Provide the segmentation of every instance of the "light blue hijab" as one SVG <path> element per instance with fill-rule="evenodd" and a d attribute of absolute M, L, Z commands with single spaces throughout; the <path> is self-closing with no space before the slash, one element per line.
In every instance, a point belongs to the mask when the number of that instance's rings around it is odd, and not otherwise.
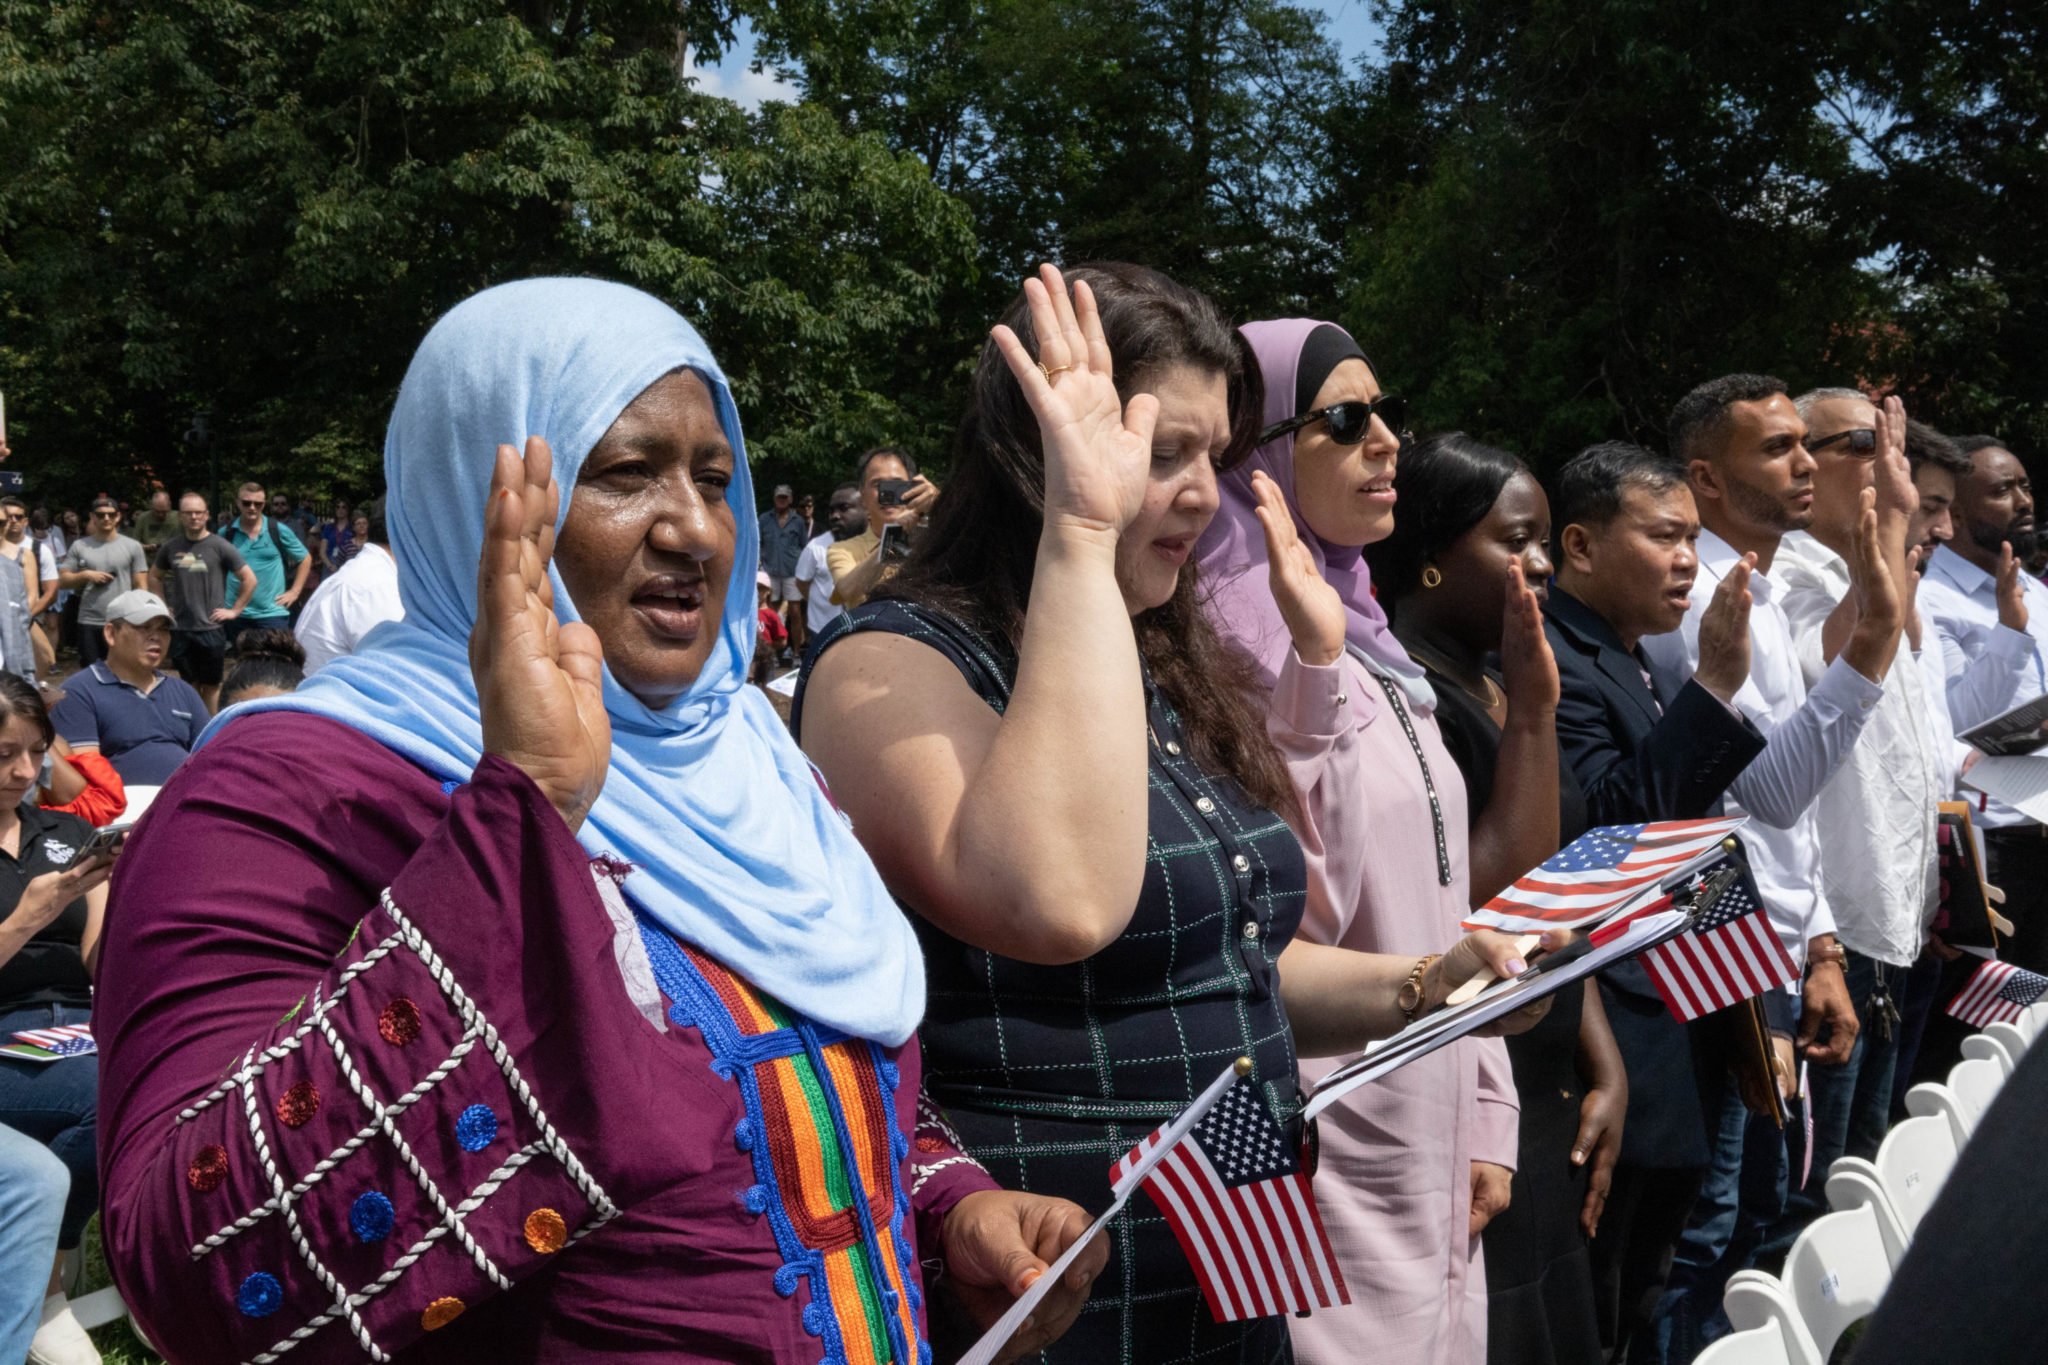
<path fill-rule="evenodd" d="M 740 425 L 726 379 L 699 334 L 671 308 L 632 287 L 589 279 L 553 278 L 498 285 L 461 302 L 434 326 L 410 363 L 386 437 L 387 521 L 406 617 L 376 628 L 357 653 L 325 667 L 293 694 L 238 706 L 212 724 L 202 743 L 241 717 L 272 709 L 314 713 L 350 725 L 444 779 L 466 779 L 482 756 L 478 701 L 468 661 L 486 497 L 498 445 L 540 435 L 550 443 L 565 518 L 581 464 L 621 411 L 662 375 L 686 366 L 706 381 L 736 465 L 728 491 L 738 539 L 716 647 L 693 686 L 664 709 L 649 708 L 604 673 L 614 752 L 605 785 L 578 836 L 585 849 L 632 863 L 623 891 L 640 912 L 794 1009 L 829 1027 L 894 1046 L 910 1038 L 923 1013 L 926 983 L 914 932 L 764 695 L 745 681 L 756 638 L 758 529 Z M 578 613 L 555 567 L 549 569 L 558 617 L 573 622 Z"/>

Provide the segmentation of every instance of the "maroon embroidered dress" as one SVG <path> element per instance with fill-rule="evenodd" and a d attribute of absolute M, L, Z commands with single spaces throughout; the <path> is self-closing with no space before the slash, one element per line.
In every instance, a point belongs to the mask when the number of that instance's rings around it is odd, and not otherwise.
<path fill-rule="evenodd" d="M 919 1052 L 845 1038 L 803 1019 L 631 913 L 525 775 L 494 759 L 451 788 L 355 731 L 323 719 L 281 712 L 245 719 L 196 756 L 171 782 L 118 865 L 99 980 L 105 1239 L 115 1279 L 146 1332 L 172 1361 L 413 1359 L 911 1363 L 927 1359 L 917 1258 L 935 1255 L 939 1219 L 965 1194 L 994 1185 L 933 1127 L 918 1134 Z"/>

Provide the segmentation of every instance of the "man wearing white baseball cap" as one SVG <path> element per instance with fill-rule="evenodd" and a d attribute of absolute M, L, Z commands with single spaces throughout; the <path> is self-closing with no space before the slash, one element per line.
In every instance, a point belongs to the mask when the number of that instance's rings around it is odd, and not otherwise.
<path fill-rule="evenodd" d="M 162 598 L 148 591 L 132 589 L 115 597 L 105 608 L 105 658 L 67 680 L 64 699 L 50 713 L 54 725 L 73 750 L 98 749 L 129 786 L 160 786 L 183 763 L 210 715 L 193 685 L 159 670 L 171 642 L 172 611 Z"/>

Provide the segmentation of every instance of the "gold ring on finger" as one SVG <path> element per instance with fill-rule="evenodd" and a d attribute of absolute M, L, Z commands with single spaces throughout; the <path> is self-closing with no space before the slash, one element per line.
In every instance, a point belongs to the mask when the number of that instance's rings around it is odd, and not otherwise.
<path fill-rule="evenodd" d="M 1070 371 L 1074 368 L 1071 364 L 1065 364 L 1055 367 L 1049 368 L 1040 362 L 1038 366 L 1048 383 L 1058 374 Z"/>

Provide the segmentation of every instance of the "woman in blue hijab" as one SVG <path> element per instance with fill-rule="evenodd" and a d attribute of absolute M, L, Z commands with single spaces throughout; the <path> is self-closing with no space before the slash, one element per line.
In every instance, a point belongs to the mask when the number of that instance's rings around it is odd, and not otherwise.
<path fill-rule="evenodd" d="M 944 1264 L 952 1309 L 969 1325 L 990 1320 L 1087 1225 L 1074 1204 L 998 1190 L 918 1103 L 923 967 L 910 929 L 763 695 L 744 685 L 754 641 L 756 530 L 741 429 L 723 373 L 692 327 L 658 300 L 614 283 L 551 278 L 485 290 L 440 320 L 409 367 L 386 439 L 387 517 L 406 613 L 296 692 L 220 717 L 123 854 L 99 979 L 106 1244 L 124 1299 L 170 1359 L 561 1359 L 914 1362 L 930 1359 L 919 1260 Z M 1070 1322 L 1104 1253 L 1091 1248 L 1015 1347 L 1034 1348 Z"/>

